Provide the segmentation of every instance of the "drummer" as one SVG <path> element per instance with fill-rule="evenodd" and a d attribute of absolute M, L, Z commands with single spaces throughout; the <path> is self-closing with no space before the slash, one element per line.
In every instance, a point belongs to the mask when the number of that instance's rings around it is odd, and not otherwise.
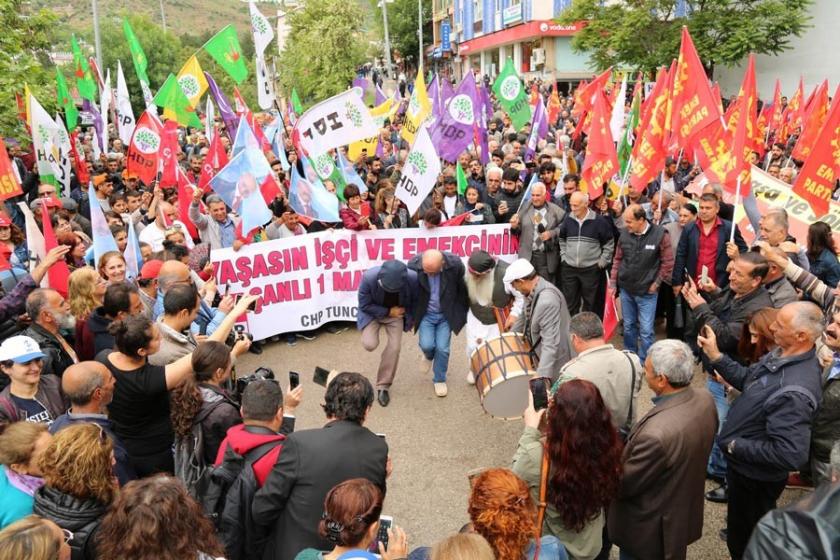
<path fill-rule="evenodd" d="M 525 296 L 524 314 L 516 320 L 513 330 L 524 334 L 530 345 L 533 353 L 538 361 L 536 376 L 548 377 L 553 381 L 557 379 L 560 369 L 570 359 L 572 354 L 569 329 L 570 317 L 564 296 L 553 284 L 538 276 L 532 264 L 527 259 L 518 259 L 509 265 L 503 280 Z"/>
<path fill-rule="evenodd" d="M 470 255 L 467 264 L 467 272 L 465 276 L 469 306 L 466 325 L 466 346 L 468 360 L 476 348 L 488 340 L 500 336 L 500 323 L 504 330 L 509 330 L 521 314 L 524 304 L 524 296 L 503 280 L 509 264 L 501 261 L 497 262 L 487 251 L 477 250 Z M 512 298 L 514 303 L 507 319 L 503 318 L 502 310 L 510 303 Z M 470 371 L 467 375 L 467 383 L 475 384 L 474 374 Z"/>

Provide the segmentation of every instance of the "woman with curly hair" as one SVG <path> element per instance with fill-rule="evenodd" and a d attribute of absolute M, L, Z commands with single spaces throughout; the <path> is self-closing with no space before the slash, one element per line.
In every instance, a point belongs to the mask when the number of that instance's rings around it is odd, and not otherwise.
<path fill-rule="evenodd" d="M 162 560 L 206 560 L 222 556 L 223 550 L 212 525 L 197 502 L 189 496 L 182 482 L 174 477 L 163 475 L 156 475 L 151 477 L 131 482 L 124 486 L 101 523 L 97 537 L 97 549 L 101 559 Z"/>
<path fill-rule="evenodd" d="M 51 520 L 60 527 L 74 533 L 69 542 L 74 560 L 94 560 L 97 556 L 93 536 L 117 492 L 118 485 L 113 473 L 113 444 L 102 428 L 94 424 L 81 423 L 66 428 L 56 433 L 39 462 L 45 484 L 34 495 L 34 513 Z"/>
<path fill-rule="evenodd" d="M 83 267 L 75 270 L 70 274 L 68 282 L 68 301 L 72 314 L 77 320 L 77 325 L 87 319 L 96 308 L 102 305 L 107 283 L 92 267 Z"/>
<path fill-rule="evenodd" d="M 68 246 L 70 250 L 65 256 L 65 261 L 71 270 L 75 270 L 86 266 L 85 257 L 87 247 L 77 233 L 70 231 L 56 233 L 56 239 L 59 244 Z"/>
<path fill-rule="evenodd" d="M 387 549 L 380 543 L 376 543 L 383 497 L 381 490 L 367 479 L 355 478 L 338 484 L 329 491 L 325 499 L 323 517 L 319 524 L 319 535 L 335 544 L 332 551 L 322 552 L 312 548 L 305 549 L 298 553 L 294 560 L 336 560 L 347 552 L 368 550 L 372 543 L 377 544 L 377 551 L 383 560 L 404 560 L 407 556 L 406 536 L 403 530 L 395 526 L 388 531 L 389 539 Z"/>
<path fill-rule="evenodd" d="M 526 482 L 507 469 L 495 468 L 481 472 L 473 481 L 473 486 L 469 501 L 468 511 L 474 531 L 486 539 L 494 551 L 496 560 L 566 560 L 568 556 L 556 537 L 550 535 L 542 536 L 538 546 L 535 540 L 537 529 L 536 525 L 537 509 Z"/>
<path fill-rule="evenodd" d="M 13 267 L 17 268 L 28 269 L 29 253 L 24 234 L 20 228 L 4 215 L 0 213 L 0 253 L 2 253 Z"/>
<path fill-rule="evenodd" d="M 748 322 L 744 323 L 742 332 L 738 346 L 738 354 L 745 364 L 749 365 L 758 362 L 761 357 L 776 347 L 774 336 L 770 330 L 770 326 L 775 320 L 779 310 L 772 308 L 762 308 L 755 312 Z"/>
<path fill-rule="evenodd" d="M 591 560 L 598 555 L 602 547 L 602 534 L 605 521 L 605 509 L 617 494 L 622 470 L 621 457 L 622 445 L 607 408 L 596 386 L 588 381 L 575 379 L 560 385 L 552 399 L 548 410 L 535 411 L 531 403 L 524 413 L 525 428 L 513 460 L 512 470 L 526 481 L 535 500 L 539 500 L 540 478 L 543 453 L 548 453 L 549 465 L 546 500 L 548 504 L 542 533 L 556 536 L 565 547 L 571 558 L 578 560 Z M 539 428 L 543 413 L 547 413 L 547 427 L 544 444 Z"/>
<path fill-rule="evenodd" d="M 34 515 L 29 515 L 3 529 L 0 533 L 0 560 L 67 560 L 71 560 L 71 547 L 66 543 L 67 534 L 57 525 L 53 522 Z"/>

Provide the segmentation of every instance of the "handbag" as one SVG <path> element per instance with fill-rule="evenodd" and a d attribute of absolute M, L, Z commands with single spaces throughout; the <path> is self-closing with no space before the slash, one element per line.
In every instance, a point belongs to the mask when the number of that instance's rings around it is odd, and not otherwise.
<path fill-rule="evenodd" d="M 632 374 L 630 392 L 630 402 L 628 412 L 627 420 L 624 426 L 622 426 L 618 431 L 620 437 L 625 444 L 631 431 L 633 416 L 633 409 L 636 374 L 636 369 L 632 360 L 627 352 L 623 352 L 631 367 Z"/>

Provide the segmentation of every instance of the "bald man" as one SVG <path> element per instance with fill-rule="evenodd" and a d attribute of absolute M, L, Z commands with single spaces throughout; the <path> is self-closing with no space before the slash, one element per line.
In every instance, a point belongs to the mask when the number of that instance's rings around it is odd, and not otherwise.
<path fill-rule="evenodd" d="M 191 249 L 194 247 L 194 243 L 184 223 L 179 220 L 179 214 L 177 208 L 171 204 L 164 201 L 158 201 L 155 220 L 141 231 L 138 237 L 139 241 L 149 244 L 154 252 L 158 252 L 163 250 L 163 242 L 165 238 L 165 232 L 168 224 L 179 227 L 184 234 L 186 246 Z"/>
<path fill-rule="evenodd" d="M 432 249 L 414 257 L 408 264 L 408 268 L 417 272 L 419 291 L 414 315 L 415 321 L 415 330 L 419 335 L 419 344 L 425 358 L 420 371 L 426 376 L 431 368 L 434 374 L 433 381 L 435 393 L 439 398 L 447 396 L 446 376 L 449 361 L 451 332 L 457 334 L 466 323 L 468 295 L 464 278 L 465 268 L 460 258 L 450 253 L 445 253 Z"/>
<path fill-rule="evenodd" d="M 601 317 L 604 309 L 595 305 L 599 291 L 605 288 L 605 270 L 612 260 L 614 248 L 613 226 L 607 219 L 590 209 L 588 195 L 577 190 L 571 194 L 569 201 L 571 211 L 562 222 L 557 235 L 562 266 L 560 286 L 568 306 L 570 315 L 574 316 L 580 311 L 591 311 Z"/>
<path fill-rule="evenodd" d="M 518 256 L 531 262 L 539 275 L 554 284 L 555 275 L 559 264 L 559 253 L 557 243 L 557 237 L 560 226 L 565 216 L 565 211 L 555 204 L 547 200 L 547 193 L 545 185 L 539 181 L 532 185 L 530 200 L 524 202 L 521 209 L 510 220 L 511 232 L 519 237 L 519 249 Z"/>
<path fill-rule="evenodd" d="M 62 391 L 69 401 L 71 406 L 69 410 L 54 421 L 48 430 L 53 434 L 64 428 L 80 423 L 92 423 L 100 427 L 113 443 L 115 461 L 114 472 L 121 486 L 137 478 L 129 460 L 127 452 L 114 431 L 112 422 L 107 416 L 107 405 L 112 401 L 115 384 L 115 378 L 104 364 L 93 361 L 83 361 L 66 369 L 62 377 L 61 385 Z"/>

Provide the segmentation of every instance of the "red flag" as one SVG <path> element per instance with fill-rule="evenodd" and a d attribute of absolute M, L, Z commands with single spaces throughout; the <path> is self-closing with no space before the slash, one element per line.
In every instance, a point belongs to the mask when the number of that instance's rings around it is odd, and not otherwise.
<path fill-rule="evenodd" d="M 618 324 L 618 320 L 616 304 L 615 290 L 609 287 L 609 277 L 607 277 L 607 286 L 605 304 L 603 315 L 603 320 L 604 340 L 609 341 L 616 329 Z"/>
<path fill-rule="evenodd" d="M 829 106 L 828 91 L 828 83 L 825 79 L 820 85 L 817 91 L 806 116 L 804 120 L 802 131 L 791 153 L 791 158 L 804 162 L 812 152 L 816 138 L 822 128 L 828 113 Z"/>
<path fill-rule="evenodd" d="M 667 85 L 669 81 L 669 71 L 663 68 L 659 72 L 653 89 L 648 97 L 649 102 L 640 121 L 640 134 L 633 147 L 630 180 L 630 186 L 640 193 L 652 181 L 660 170 L 664 159 L 666 155 L 664 129 L 667 95 L 668 97 Z"/>
<path fill-rule="evenodd" d="M 769 122 L 770 129 L 773 131 L 778 131 L 781 127 L 783 110 L 781 98 L 781 87 L 780 80 L 777 78 L 775 85 L 773 98 L 772 111 Z"/>
<path fill-rule="evenodd" d="M 213 137 L 208 153 L 203 162 L 198 187 L 202 189 L 205 193 L 210 191 L 210 182 L 215 175 L 228 163 L 229 159 L 221 140 L 221 134 L 216 133 Z"/>
<path fill-rule="evenodd" d="M 465 212 L 454 217 L 448 220 L 441 223 L 439 227 L 450 226 L 458 226 L 463 224 L 463 223 L 468 217 L 472 213 L 468 212 Z"/>
<path fill-rule="evenodd" d="M 136 174 L 147 186 L 155 179 L 158 169 L 163 128 L 157 117 L 149 111 L 145 111 L 138 121 L 129 146 L 127 158 L 127 170 L 129 174 Z"/>
<path fill-rule="evenodd" d="M 267 205 L 269 205 L 278 195 L 282 194 L 282 190 L 277 183 L 273 173 L 269 173 L 261 184 L 260 189 L 262 195 Z"/>
<path fill-rule="evenodd" d="M 70 272 L 68 267 L 66 261 L 62 259 L 48 269 L 48 274 L 49 284 L 51 288 L 59 292 L 64 298 L 68 298 L 68 284 Z M 45 250 L 48 252 L 59 245 L 52 228 L 51 220 L 46 203 L 46 199 L 41 199 L 41 208 L 42 226 L 45 244 Z"/>
<path fill-rule="evenodd" d="M 12 268 L 7 256 L 11 254 L 11 250 L 5 246 L 2 248 L 0 248 L 0 271 L 4 271 L 9 270 Z M 6 215 L 6 219 L 10 220 Z"/>
<path fill-rule="evenodd" d="M 72 132 L 70 136 L 71 155 L 73 159 L 73 164 L 79 183 L 83 185 L 89 184 L 90 180 L 90 175 L 85 160 L 81 157 L 78 148 L 77 150 L 78 132 Z"/>
<path fill-rule="evenodd" d="M 794 192 L 808 201 L 818 218 L 828 213 L 836 178 L 840 172 L 840 99 L 840 86 L 838 86 L 828 115 L 822 129 L 817 137 L 810 157 L 806 160 L 793 188 Z"/>
<path fill-rule="evenodd" d="M 670 146 L 684 146 L 687 140 L 698 131 L 706 127 L 713 121 L 720 118 L 718 102 L 713 93 L 704 69 L 687 28 L 683 26 L 682 33 L 682 40 L 672 92 L 673 106 L 671 125 L 673 136 L 670 142 Z"/>
<path fill-rule="evenodd" d="M 596 200 L 604 191 L 604 183 L 608 183 L 618 169 L 618 160 L 609 125 L 611 113 L 607 107 L 607 101 L 603 91 L 599 90 L 596 94 L 583 169 L 581 176 L 580 187 L 581 191 L 588 193 L 590 200 Z"/>
<path fill-rule="evenodd" d="M 0 137 L 0 201 L 23 194 L 23 192 L 13 168 L 12 163 L 8 155 L 5 143 Z"/>
<path fill-rule="evenodd" d="M 234 92 L 235 110 L 237 114 L 241 115 L 246 113 L 250 111 L 245 101 L 240 92 L 236 86 L 234 86 Z"/>
<path fill-rule="evenodd" d="M 720 87 L 718 82 L 715 82 L 712 87 L 713 96 L 717 102 L 718 107 L 721 113 L 723 113 L 722 104 L 722 99 L 720 91 Z"/>
<path fill-rule="evenodd" d="M 160 155 L 162 163 L 162 172 L 160 184 L 161 187 L 170 187 L 178 184 L 177 169 L 179 168 L 177 155 L 180 150 L 178 139 L 178 123 L 173 120 L 167 120 L 163 126 L 161 137 L 161 144 Z"/>
<path fill-rule="evenodd" d="M 572 113 L 579 114 L 586 112 L 591 112 L 594 106 L 595 96 L 597 92 L 602 92 L 610 77 L 613 69 L 610 67 L 601 74 L 588 83 L 579 87 Z"/>
<path fill-rule="evenodd" d="M 562 109 L 555 81 L 553 84 L 547 107 L 548 120 L 551 125 L 554 125 L 558 120 Z"/>
<path fill-rule="evenodd" d="M 802 118 L 801 113 L 804 101 L 804 83 L 801 76 L 799 85 L 796 91 L 789 101 L 783 112 L 782 121 L 783 121 L 779 141 L 786 142 L 789 137 L 801 123 Z"/>
<path fill-rule="evenodd" d="M 30 127 L 29 127 L 27 111 L 26 104 L 22 96 L 17 92 L 15 92 L 15 96 L 17 108 L 17 112 L 19 119 L 23 122 L 26 127 L 27 132 L 31 135 Z"/>
<path fill-rule="evenodd" d="M 176 181 L 178 192 L 177 202 L 179 213 L 179 220 L 184 223 L 191 237 L 195 239 L 200 238 L 197 229 L 189 217 L 189 210 L 193 197 L 193 193 L 196 187 L 190 183 L 186 175 L 180 167 L 176 165 Z"/>

